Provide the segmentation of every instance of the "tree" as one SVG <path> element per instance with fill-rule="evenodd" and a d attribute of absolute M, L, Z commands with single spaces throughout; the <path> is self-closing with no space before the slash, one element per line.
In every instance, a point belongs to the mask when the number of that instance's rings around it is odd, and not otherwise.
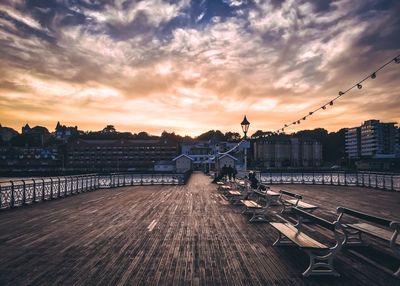
<path fill-rule="evenodd" d="M 252 138 L 264 136 L 264 135 L 271 136 L 269 135 L 274 135 L 274 133 L 269 131 L 266 131 L 258 130 L 251 136 Z"/>
<path fill-rule="evenodd" d="M 240 134 L 236 132 L 232 132 L 228 131 L 229 132 L 226 132 L 224 136 L 226 141 L 239 141 L 241 140 L 241 136 Z"/>
<path fill-rule="evenodd" d="M 225 137 L 223 133 L 219 130 L 210 130 L 196 137 L 196 140 L 203 141 L 215 140 L 216 141 L 224 141 L 225 139 Z"/>
<path fill-rule="evenodd" d="M 112 125 L 108 125 L 100 132 L 105 133 L 115 133 L 117 132 L 114 126 Z"/>

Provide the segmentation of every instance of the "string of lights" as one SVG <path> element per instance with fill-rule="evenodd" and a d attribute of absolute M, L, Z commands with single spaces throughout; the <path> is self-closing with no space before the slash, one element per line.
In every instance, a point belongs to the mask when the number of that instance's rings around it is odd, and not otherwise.
<path fill-rule="evenodd" d="M 377 75 L 377 73 L 383 69 L 388 65 L 393 62 L 397 64 L 400 64 L 400 54 L 385 63 L 373 72 L 355 84 L 349 88 L 343 91 L 339 91 L 337 96 L 323 105 L 309 112 L 309 113 L 302 117 L 297 120 L 296 120 L 291 123 L 284 124 L 284 126 L 283 127 L 276 130 L 275 133 L 279 133 L 284 132 L 285 129 L 293 125 L 299 124 L 303 121 L 304 121 L 309 117 L 313 115 L 317 112 L 323 110 L 325 110 L 328 106 L 332 106 L 336 100 L 337 100 L 349 92 L 353 89 L 357 88 L 358 89 L 362 89 L 362 85 L 366 80 L 371 79 L 376 79 Z"/>

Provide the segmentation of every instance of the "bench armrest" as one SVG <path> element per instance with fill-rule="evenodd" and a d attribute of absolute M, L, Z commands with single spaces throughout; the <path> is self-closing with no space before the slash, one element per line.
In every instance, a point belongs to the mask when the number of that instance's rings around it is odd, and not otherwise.
<path fill-rule="evenodd" d="M 390 223 L 390 228 L 394 230 L 399 230 L 400 232 L 400 222 L 394 221 Z"/>
<path fill-rule="evenodd" d="M 344 214 L 360 219 L 376 224 L 387 227 L 390 227 L 391 221 L 387 219 L 376 216 L 359 211 L 347 208 L 342 207 L 338 207 L 337 209 L 337 213 L 339 213 L 340 217 L 341 218 Z"/>

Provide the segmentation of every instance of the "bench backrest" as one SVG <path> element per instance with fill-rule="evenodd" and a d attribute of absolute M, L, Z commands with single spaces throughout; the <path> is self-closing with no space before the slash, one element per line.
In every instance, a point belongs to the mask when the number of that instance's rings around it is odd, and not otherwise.
<path fill-rule="evenodd" d="M 379 217 L 368 214 L 355 210 L 347 208 L 342 207 L 338 207 L 336 211 L 340 214 L 346 214 L 363 220 L 383 226 L 388 227 L 392 226 L 391 225 L 392 221 Z"/>
<path fill-rule="evenodd" d="M 282 195 L 280 196 L 284 195 L 288 196 L 301 200 L 302 198 L 302 196 L 297 194 L 282 190 L 281 190 L 278 192 Z"/>
<path fill-rule="evenodd" d="M 314 223 L 317 224 L 322 227 L 332 231 L 335 231 L 335 223 L 332 223 L 326 220 L 315 215 L 302 210 L 296 207 L 295 207 L 292 209 L 294 213 L 300 217 L 305 218 Z"/>

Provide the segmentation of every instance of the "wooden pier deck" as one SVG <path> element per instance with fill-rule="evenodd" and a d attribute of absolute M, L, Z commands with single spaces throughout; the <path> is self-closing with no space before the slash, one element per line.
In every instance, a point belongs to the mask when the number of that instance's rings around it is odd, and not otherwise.
<path fill-rule="evenodd" d="M 160 186 L 128 187 L 97 191 L 6 211 L 0 213 L 0 285 L 386 285 L 399 285 L 399 280 L 367 263 L 345 249 L 338 255 L 335 265 L 341 277 L 337 278 L 323 277 L 305 278 L 300 275 L 308 265 L 308 258 L 303 252 L 295 248 L 281 248 L 271 246 L 277 235 L 267 223 L 250 224 L 239 207 L 230 205 L 216 190 L 216 185 L 212 184 L 210 178 L 200 173 L 195 173 L 186 186 Z M 291 185 L 275 187 L 298 192 L 304 196 L 304 200 L 322 207 L 315 212 L 331 220 L 335 219 L 335 208 L 340 205 L 360 209 L 379 215 L 399 219 L 400 193 L 396 193 L 355 187 Z M 279 220 L 275 213 L 270 220 Z"/>

